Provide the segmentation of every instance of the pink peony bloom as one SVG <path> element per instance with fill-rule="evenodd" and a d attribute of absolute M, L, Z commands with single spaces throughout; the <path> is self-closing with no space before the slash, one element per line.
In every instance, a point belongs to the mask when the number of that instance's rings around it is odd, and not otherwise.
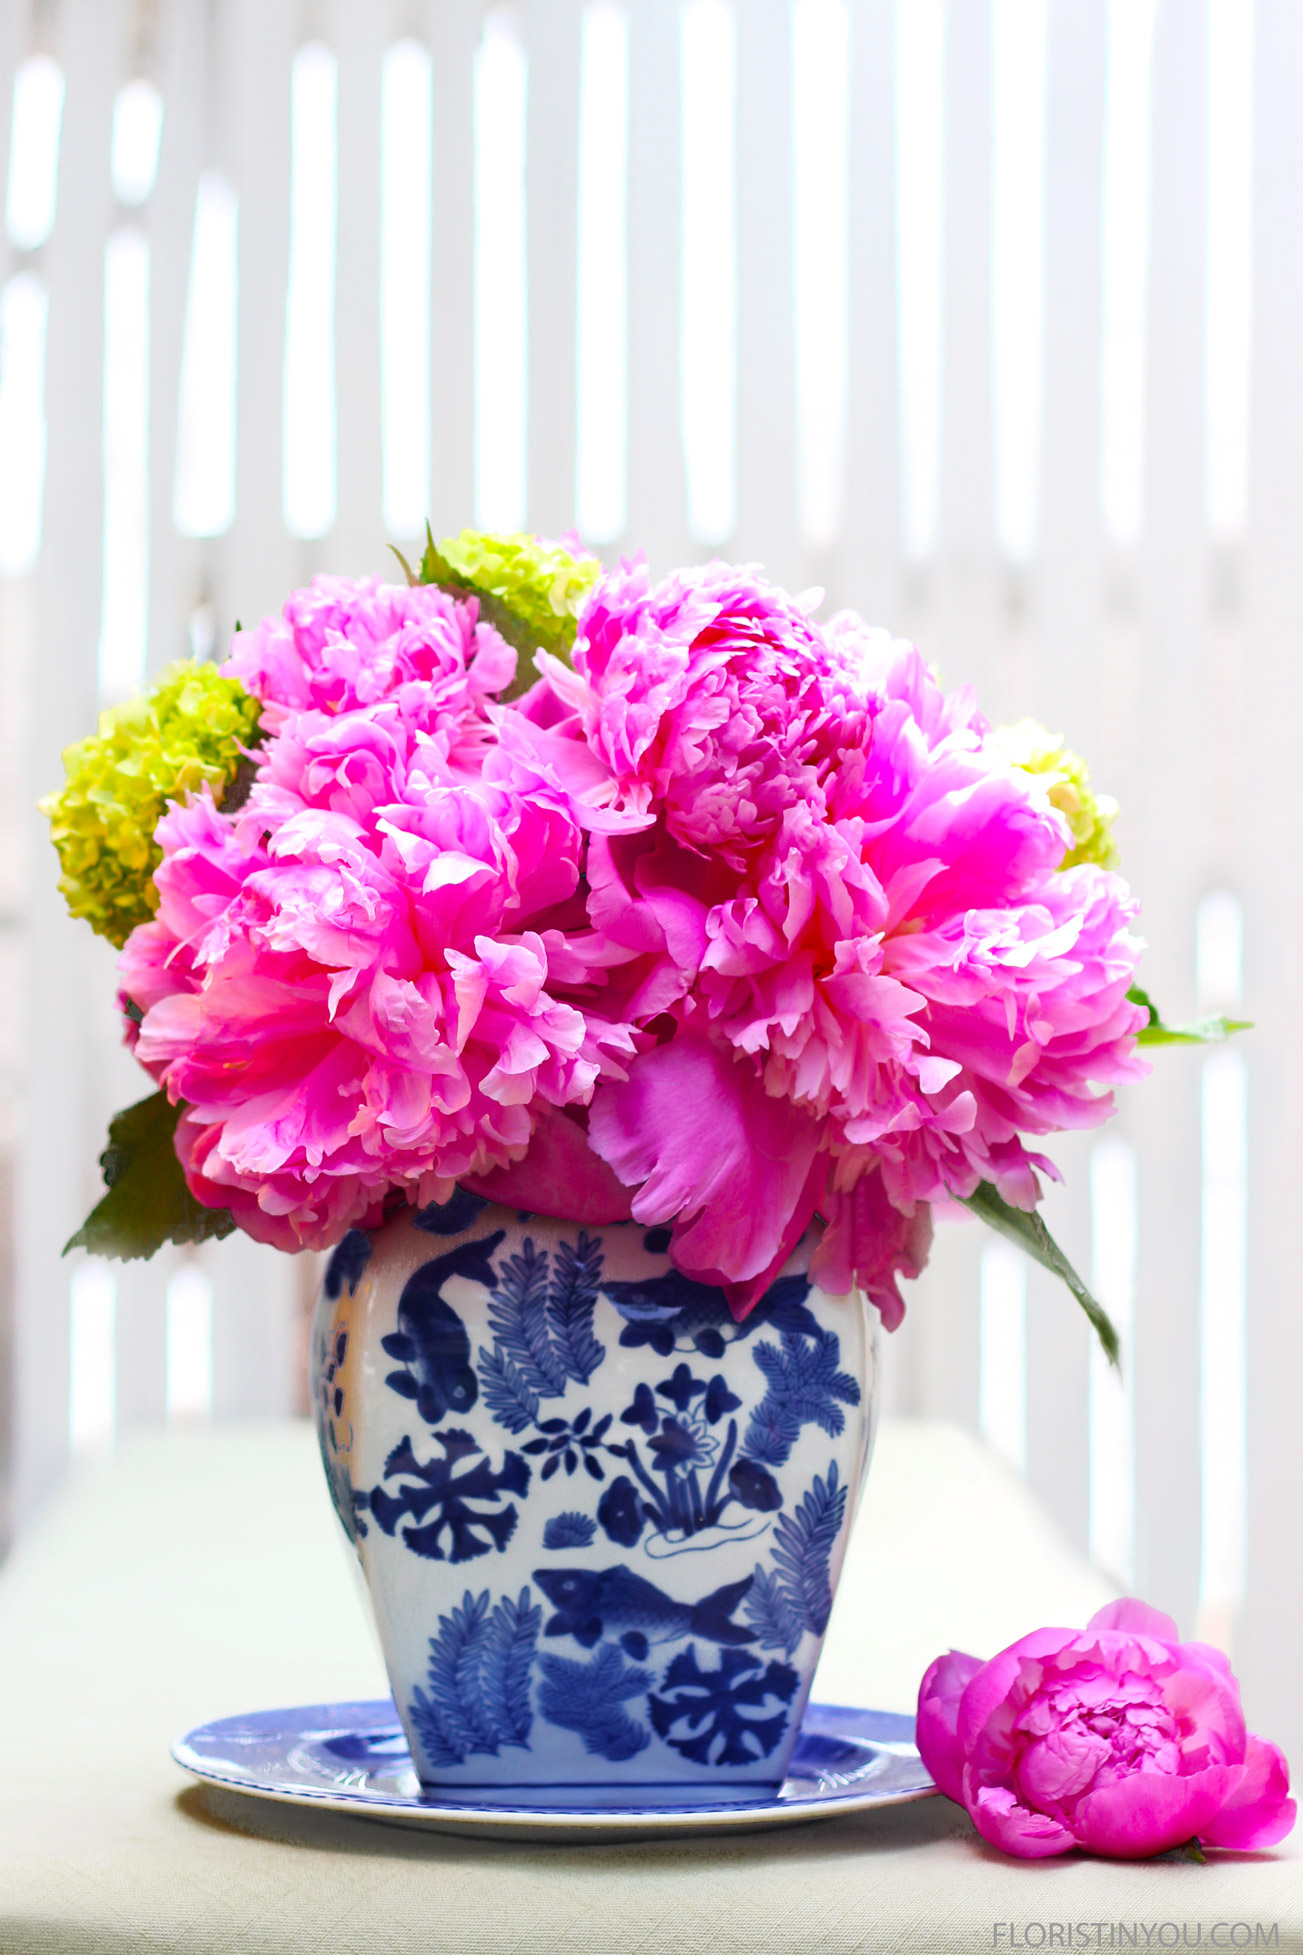
<path fill-rule="evenodd" d="M 845 743 L 845 726 L 863 712 L 857 648 L 845 652 L 810 619 L 805 608 L 749 571 L 716 563 L 651 584 L 644 562 L 624 562 L 600 581 L 580 617 L 572 674 L 552 658 L 544 662 L 554 688 L 578 712 L 587 746 L 607 764 L 623 800 L 641 814 L 657 813 L 674 839 L 740 868 L 772 840 L 786 809 L 806 801 Z"/>
<path fill-rule="evenodd" d="M 1135 1600 L 1122 1600 L 1098 1612 L 1084 1632 L 1045 1628 L 1025 1637 L 987 1663 L 954 1651 L 932 1663 L 920 1687 L 916 1738 L 924 1764 L 944 1794 L 964 1805 L 983 1839 L 1018 1857 L 1045 1858 L 1077 1847 L 1113 1858 L 1145 1858 L 1198 1838 L 1205 1846 L 1248 1850 L 1273 1846 L 1288 1834 L 1296 1817 L 1285 1760 L 1275 1746 L 1246 1733 L 1237 1685 L 1223 1653 L 1203 1644 L 1181 1644 L 1172 1619 Z"/>
<path fill-rule="evenodd" d="M 593 834 L 586 859 L 589 920 L 613 953 L 599 983 L 567 994 L 657 1033 L 623 1083 L 598 1086 L 589 1127 L 595 1148 L 635 1188 L 634 1214 L 666 1209 L 665 1096 L 639 1083 L 664 1052 L 689 1039 L 720 1054 L 709 1089 L 716 1122 L 683 1122 L 672 1149 L 676 1260 L 685 1255 L 689 1223 L 734 1286 L 754 1280 L 762 1231 L 777 1243 L 798 1237 L 816 1210 L 835 1225 L 820 1262 L 824 1281 L 870 1280 L 889 1318 L 899 1319 L 895 1272 L 916 1271 L 926 1253 L 925 1205 L 991 1181 L 1017 1206 L 1034 1207 L 1047 1161 L 1022 1138 L 1100 1123 L 1111 1110 L 1110 1086 L 1144 1073 L 1134 1043 L 1145 1013 L 1126 1000 L 1141 946 L 1130 930 L 1135 908 L 1121 879 L 1089 866 L 1059 874 L 1067 830 L 1041 789 L 1007 763 L 967 692 L 945 695 L 915 650 L 844 615 L 824 627 L 753 575 L 716 564 L 651 585 L 644 565 L 627 564 L 600 581 L 580 618 L 573 673 L 549 663 L 552 688 L 572 707 L 588 750 L 609 768 L 615 795 L 591 797 L 655 824 L 638 832 Z M 723 1171 L 715 1131 L 743 1132 L 762 1106 L 766 1143 L 753 1147 L 743 1181 Z M 767 1220 L 739 1220 L 740 1189 Z"/>
<path fill-rule="evenodd" d="M 581 833 L 560 799 L 520 794 L 487 778 L 483 761 L 494 740 L 485 701 L 514 671 L 514 656 L 466 605 L 434 592 L 323 578 L 255 632 L 239 636 L 233 664 L 262 699 L 272 732 L 245 807 L 229 817 L 206 794 L 160 822 L 159 913 L 128 940 L 120 965 L 124 991 L 144 1015 L 130 1036 L 136 1055 L 175 1101 L 186 1102 L 177 1148 L 197 1199 L 231 1209 L 247 1232 L 287 1248 L 328 1245 L 350 1226 L 374 1220 L 393 1191 L 417 1201 L 445 1197 L 455 1177 L 484 1174 L 525 1154 L 542 1109 L 586 1102 L 596 1079 L 632 1050 L 628 1031 L 560 1000 L 550 988 L 550 945 L 534 926 L 574 895 L 580 879 Z"/>
<path fill-rule="evenodd" d="M 337 716 L 388 699 L 397 700 L 406 714 L 466 740 L 468 755 L 479 750 L 488 731 L 485 703 L 515 678 L 516 654 L 491 626 L 477 623 L 477 605 L 454 599 L 433 586 L 390 586 L 375 578 L 352 579 L 320 576 L 306 589 L 291 594 L 280 615 L 269 615 L 254 629 L 236 634 L 225 670 L 263 703 L 262 724 L 274 733 L 292 716 L 309 710 Z"/>

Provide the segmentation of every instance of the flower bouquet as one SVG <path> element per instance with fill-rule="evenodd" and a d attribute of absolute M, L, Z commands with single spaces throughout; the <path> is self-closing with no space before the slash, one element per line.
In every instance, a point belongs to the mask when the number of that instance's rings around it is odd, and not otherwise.
<path fill-rule="evenodd" d="M 108 1189 L 73 1243 L 119 1257 L 241 1230 L 282 1250 L 332 1249 L 315 1340 L 314 1389 L 332 1493 L 363 1559 L 392 1553 L 428 1587 L 381 1633 L 422 1777 L 495 1772 L 511 1748 L 533 1753 L 549 1785 L 564 1776 L 536 1727 L 556 1726 L 579 1768 L 772 1782 L 791 1747 L 871 1439 L 872 1340 L 861 1296 L 891 1330 L 928 1252 L 935 1203 L 962 1203 L 1064 1278 L 1115 1359 L 1113 1328 L 1039 1218 L 1044 1136 L 1100 1124 L 1151 1042 L 1225 1035 L 1224 1020 L 1171 1032 L 1136 983 L 1135 903 L 1113 866 L 1112 805 L 1092 794 L 1082 763 L 1032 724 L 994 731 L 967 689 L 948 694 L 914 647 L 720 562 L 654 581 L 641 558 L 606 569 L 576 543 L 468 533 L 430 545 L 404 584 L 322 577 L 235 641 L 225 666 L 179 665 L 66 756 L 68 784 L 46 802 L 70 908 L 118 945 L 123 1036 L 158 1090 L 114 1120 L 103 1162 Z M 497 1601 L 462 1587 L 449 1565 L 489 1556 L 524 1562 Z M 689 1548 L 715 1575 L 690 1595 L 661 1572 Z M 726 1704 L 703 1738 L 694 1703 Z"/>

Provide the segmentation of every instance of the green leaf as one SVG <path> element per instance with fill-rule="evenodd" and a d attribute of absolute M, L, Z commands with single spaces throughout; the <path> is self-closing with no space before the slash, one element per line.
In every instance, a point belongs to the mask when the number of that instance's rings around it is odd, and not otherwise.
<path fill-rule="evenodd" d="M 122 1260 L 149 1259 L 164 1243 L 191 1244 L 229 1235 L 236 1225 L 228 1210 L 208 1208 L 197 1202 L 186 1185 L 173 1142 L 182 1106 L 170 1104 L 160 1091 L 117 1114 L 110 1123 L 108 1144 L 100 1159 L 107 1192 L 64 1248 L 65 1255 L 78 1246 L 100 1256 Z"/>
<path fill-rule="evenodd" d="M 964 1199 L 966 1205 L 993 1229 L 1022 1248 L 1030 1257 L 1065 1283 L 1088 1317 L 1111 1364 L 1120 1371 L 1119 1346 L 1116 1330 L 1104 1309 L 1093 1296 L 1050 1234 L 1039 1214 L 1018 1209 L 1007 1203 L 992 1183 L 980 1182 L 973 1195 Z"/>
<path fill-rule="evenodd" d="M 1210 1015 L 1180 1027 L 1170 1027 L 1164 1023 L 1156 1006 L 1147 992 L 1137 984 L 1127 992 L 1127 999 L 1149 1011 L 1149 1023 L 1136 1035 L 1140 1046 L 1186 1044 L 1198 1044 L 1223 1041 L 1234 1033 L 1252 1028 L 1252 1022 L 1231 1020 L 1221 1014 Z"/>

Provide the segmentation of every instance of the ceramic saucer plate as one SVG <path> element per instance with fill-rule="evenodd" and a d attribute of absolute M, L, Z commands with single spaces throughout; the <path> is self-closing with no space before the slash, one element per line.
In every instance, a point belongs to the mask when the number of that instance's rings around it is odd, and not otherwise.
<path fill-rule="evenodd" d="M 755 1830 L 920 1800 L 936 1791 L 913 1742 L 915 1722 L 908 1715 L 812 1704 L 807 1707 L 787 1778 L 775 1796 L 743 1804 L 543 1810 L 533 1807 L 455 1803 L 420 1787 L 392 1700 L 265 1710 L 192 1729 L 172 1747 L 175 1760 L 200 1780 L 261 1798 L 401 1825 L 482 1837 L 557 1842 Z"/>

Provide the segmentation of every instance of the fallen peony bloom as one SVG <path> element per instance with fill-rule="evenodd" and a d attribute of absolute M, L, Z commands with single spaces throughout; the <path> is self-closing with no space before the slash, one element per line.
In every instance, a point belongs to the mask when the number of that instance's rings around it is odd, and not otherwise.
<path fill-rule="evenodd" d="M 1205 1644 L 1180 1642 L 1172 1619 L 1134 1599 L 1122 1599 L 1097 1612 L 1084 1632 L 1054 1627 L 1034 1631 L 987 1662 L 953 1651 L 931 1664 L 920 1686 L 916 1737 L 923 1761 L 942 1792 L 965 1807 L 982 1838 L 1016 1857 L 1045 1858 L 1078 1848 L 1113 1858 L 1147 1858 L 1196 1839 L 1204 1846 L 1247 1850 L 1273 1846 L 1289 1833 L 1297 1816 L 1284 1757 L 1274 1745 L 1246 1733 L 1237 1682 L 1223 1653 Z"/>

